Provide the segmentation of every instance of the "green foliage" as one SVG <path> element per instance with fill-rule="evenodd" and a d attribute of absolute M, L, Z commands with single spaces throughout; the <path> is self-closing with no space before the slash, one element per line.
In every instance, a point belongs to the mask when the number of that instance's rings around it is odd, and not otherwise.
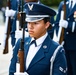
<path fill-rule="evenodd" d="M 0 8 L 5 7 L 6 7 L 7 1 L 8 0 L 0 0 Z"/>
<path fill-rule="evenodd" d="M 39 0 L 44 4 L 50 6 L 58 6 L 59 4 L 62 0 Z"/>
<path fill-rule="evenodd" d="M 49 6 L 58 6 L 59 4 L 62 0 L 40 0 L 41 2 L 42 3 Z M 0 7 L 4 6 L 5 7 L 7 3 L 7 0 L 0 0 Z"/>

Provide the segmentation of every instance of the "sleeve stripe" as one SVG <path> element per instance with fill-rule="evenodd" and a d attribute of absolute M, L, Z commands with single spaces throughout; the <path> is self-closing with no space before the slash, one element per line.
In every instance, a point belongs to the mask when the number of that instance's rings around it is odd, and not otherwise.
<path fill-rule="evenodd" d="M 51 56 L 50 63 L 51 61 L 50 70 L 50 75 L 52 75 L 53 65 L 56 55 L 59 50 L 62 46 L 63 45 L 59 45 L 55 50 L 52 57 Z"/>

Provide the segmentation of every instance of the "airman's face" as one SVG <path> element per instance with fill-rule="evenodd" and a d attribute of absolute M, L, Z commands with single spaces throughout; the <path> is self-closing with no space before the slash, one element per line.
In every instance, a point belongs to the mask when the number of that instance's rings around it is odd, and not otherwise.
<path fill-rule="evenodd" d="M 32 22 L 28 22 L 27 24 L 29 35 L 34 38 L 37 39 L 44 35 L 46 33 L 47 29 L 48 28 L 50 23 L 49 22 L 45 23 L 44 24 L 44 20 L 39 20 L 41 21 Z"/>

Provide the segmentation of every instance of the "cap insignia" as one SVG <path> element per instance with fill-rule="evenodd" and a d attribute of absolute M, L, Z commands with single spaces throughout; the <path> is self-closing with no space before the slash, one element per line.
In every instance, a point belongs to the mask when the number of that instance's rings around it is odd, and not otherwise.
<path fill-rule="evenodd" d="M 31 5 L 28 4 L 29 10 L 32 10 L 33 8 L 33 4 Z"/>

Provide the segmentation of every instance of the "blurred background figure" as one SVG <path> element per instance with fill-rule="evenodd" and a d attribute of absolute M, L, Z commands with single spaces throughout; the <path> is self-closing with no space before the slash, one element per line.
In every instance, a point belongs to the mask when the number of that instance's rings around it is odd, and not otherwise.
<path fill-rule="evenodd" d="M 2 7 L 1 9 L 3 16 L 3 21 L 5 24 L 5 17 L 6 19 L 5 14 L 5 7 Z"/>
<path fill-rule="evenodd" d="M 62 13 L 61 13 L 64 3 L 63 1 L 60 3 L 58 13 L 56 20 L 56 23 L 60 23 L 58 25 L 59 27 L 63 27 L 64 29 L 64 37 L 63 42 L 64 40 L 64 46 L 63 44 L 64 47 L 67 60 L 68 70 L 68 74 L 66 75 L 76 75 L 76 0 L 67 0 L 66 3 L 66 16 L 65 20 L 63 20 L 60 18 Z"/>

